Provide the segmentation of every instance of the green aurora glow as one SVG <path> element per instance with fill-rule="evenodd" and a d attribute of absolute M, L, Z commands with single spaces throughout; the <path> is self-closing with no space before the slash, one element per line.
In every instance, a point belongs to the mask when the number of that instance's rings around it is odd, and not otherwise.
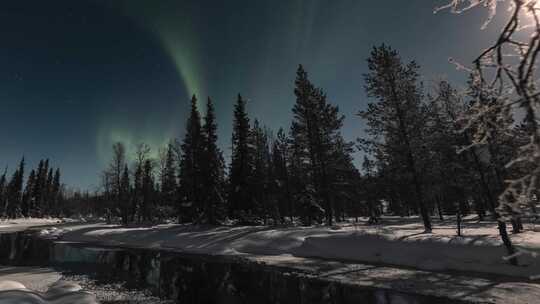
<path fill-rule="evenodd" d="M 99 160 L 103 164 L 107 163 L 110 158 L 112 145 L 117 142 L 122 142 L 126 147 L 128 159 L 133 159 L 137 146 L 141 143 L 147 143 L 152 148 L 151 157 L 157 158 L 159 150 L 178 135 L 178 130 L 184 127 L 178 124 L 182 119 L 180 114 L 186 107 L 190 98 L 193 94 L 197 95 L 199 110 L 204 111 L 205 107 L 202 96 L 205 92 L 203 72 L 198 54 L 198 44 L 195 38 L 191 33 L 193 26 L 188 19 L 179 18 L 178 6 L 174 2 L 168 1 L 162 1 L 162 7 L 149 6 L 147 1 L 135 1 L 124 1 L 121 10 L 130 17 L 145 30 L 151 33 L 158 41 L 164 51 L 168 56 L 182 82 L 179 87 L 183 86 L 184 98 L 180 98 L 177 103 L 176 109 L 171 109 L 171 113 L 179 115 L 172 115 L 167 128 L 158 130 L 149 121 L 141 128 L 135 128 L 120 124 L 111 118 L 103 117 L 97 132 L 97 151 Z M 163 6 L 168 6 L 172 9 L 163 9 Z"/>

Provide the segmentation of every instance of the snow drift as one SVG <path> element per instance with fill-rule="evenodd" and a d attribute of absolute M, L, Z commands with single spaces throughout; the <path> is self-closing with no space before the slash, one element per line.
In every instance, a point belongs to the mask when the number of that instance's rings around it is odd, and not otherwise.
<path fill-rule="evenodd" d="M 495 224 L 491 223 L 471 224 L 463 229 L 465 236 L 457 237 L 451 224 L 437 226 L 432 234 L 424 234 L 420 223 L 398 221 L 392 224 L 373 226 L 351 224 L 333 227 L 234 227 L 228 226 L 218 227 L 183 225 L 162 225 L 147 227 L 125 227 L 101 224 L 71 226 L 59 229 L 55 228 L 42 232 L 42 236 L 58 238 L 63 241 L 76 242 L 85 242 L 97 245 L 150 248 L 185 252 L 189 253 L 237 255 L 280 255 L 405 266 L 424 270 L 441 271 L 457 271 L 478 272 L 511 276 L 530 277 L 540 274 L 540 260 L 533 255 L 540 253 L 540 241 L 534 227 L 527 232 L 514 236 L 513 239 L 518 249 L 532 253 L 519 256 L 520 266 L 512 266 L 504 259 L 506 252 L 498 238 Z"/>
<path fill-rule="evenodd" d="M 60 281 L 52 285 L 47 292 L 43 293 L 38 292 L 27 289 L 23 284 L 13 281 L 0 281 L 0 304 L 71 304 L 75 303 L 80 304 L 98 304 L 97 300 L 92 294 L 82 291 L 80 285 Z"/>

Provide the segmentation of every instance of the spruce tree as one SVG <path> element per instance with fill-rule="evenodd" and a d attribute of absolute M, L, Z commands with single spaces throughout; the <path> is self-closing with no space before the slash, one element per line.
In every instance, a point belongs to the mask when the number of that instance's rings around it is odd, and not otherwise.
<path fill-rule="evenodd" d="M 252 174 L 252 154 L 253 148 L 250 144 L 250 123 L 248 115 L 246 111 L 246 102 L 239 93 L 234 109 L 233 131 L 232 140 L 232 154 L 230 168 L 230 174 L 229 193 L 228 202 L 230 215 L 237 218 L 244 217 L 240 219 L 242 221 L 253 215 L 254 203 L 250 187 Z"/>
<path fill-rule="evenodd" d="M 268 132 L 260 125 L 258 120 L 255 118 L 251 134 L 251 143 L 253 147 L 253 160 L 252 187 L 254 200 L 253 211 L 258 217 L 262 218 L 266 225 L 268 215 L 274 212 L 270 205 L 270 156 L 268 136 Z"/>
<path fill-rule="evenodd" d="M 60 216 L 61 211 L 59 206 L 61 186 L 60 178 L 61 178 L 60 170 L 61 169 L 57 168 L 54 175 L 52 186 L 51 200 L 52 204 L 52 211 L 55 216 Z"/>
<path fill-rule="evenodd" d="M 41 184 L 41 180 L 43 179 L 44 169 L 44 160 L 40 160 L 37 170 L 36 169 L 35 181 L 32 192 L 33 201 L 31 205 L 29 208 L 30 212 L 35 215 L 38 214 L 41 207 L 39 204 L 40 203 L 42 194 L 40 186 Z"/>
<path fill-rule="evenodd" d="M 332 185 L 335 181 L 336 154 L 345 153 L 346 150 L 337 151 L 336 148 L 340 142 L 344 142 L 339 131 L 343 124 L 344 116 L 340 115 L 338 107 L 327 103 L 326 95 L 321 89 L 317 88 L 309 81 L 308 76 L 300 64 L 295 82 L 296 103 L 293 108 L 293 120 L 291 128 L 291 135 L 294 147 L 295 159 L 299 162 L 300 170 L 304 173 L 308 180 L 302 193 L 307 193 L 313 190 L 315 194 L 315 200 L 303 209 L 309 212 L 319 209 L 319 202 L 323 205 L 327 225 L 332 225 L 334 206 L 332 191 Z M 304 195 L 303 202 L 308 202 L 308 196 Z"/>
<path fill-rule="evenodd" d="M 177 190 L 176 163 L 173 143 L 168 143 L 168 144 L 164 153 L 164 157 L 162 166 L 160 174 L 161 182 L 161 200 L 164 206 L 170 206 L 176 199 Z"/>
<path fill-rule="evenodd" d="M 361 199 L 360 190 L 361 177 L 359 172 L 353 163 L 353 144 L 345 141 L 340 135 L 334 139 L 334 145 L 330 152 L 328 174 L 330 183 L 329 187 L 330 196 L 334 206 L 334 216 L 337 221 L 345 221 L 345 213 L 349 210 L 353 210 L 357 208 L 356 203 Z"/>
<path fill-rule="evenodd" d="M 33 203 L 33 190 L 35 186 L 36 180 L 36 174 L 35 170 L 31 170 L 26 185 L 23 195 L 23 200 L 21 209 L 23 216 L 28 217 L 30 214 Z"/>
<path fill-rule="evenodd" d="M 24 157 L 20 161 L 18 169 L 14 172 L 10 181 L 8 185 L 8 190 L 6 208 L 5 212 L 9 218 L 15 218 L 21 214 L 22 191 L 24 176 L 25 161 Z"/>
<path fill-rule="evenodd" d="M 3 173 L 0 177 L 0 216 L 5 216 L 5 212 L 7 191 L 7 166 Z"/>
<path fill-rule="evenodd" d="M 52 188 L 53 184 L 54 174 L 53 168 L 50 168 L 48 172 L 44 188 L 44 196 L 46 204 L 46 209 L 45 213 L 50 216 L 52 211 L 53 206 L 52 201 Z"/>
<path fill-rule="evenodd" d="M 40 212 L 40 216 L 44 216 L 48 209 L 47 203 L 47 199 L 48 191 L 47 187 L 49 168 L 49 159 L 46 159 L 43 166 L 43 172 L 39 179 L 40 194 L 41 192 L 39 205 L 41 206 Z"/>
<path fill-rule="evenodd" d="M 214 106 L 211 99 L 208 97 L 206 113 L 204 118 L 203 133 L 203 156 L 201 168 L 202 170 L 202 179 L 204 194 L 203 214 L 207 223 L 216 224 L 225 217 L 224 210 L 224 189 L 225 175 L 223 155 L 217 144 L 217 126 Z"/>
<path fill-rule="evenodd" d="M 203 206 L 203 194 L 201 172 L 201 164 L 203 152 L 202 146 L 203 142 L 203 137 L 201 123 L 201 117 L 197 105 L 197 99 L 194 94 L 191 100 L 191 110 L 186 125 L 186 133 L 181 145 L 181 157 L 179 165 L 179 189 L 180 195 L 179 218 L 180 222 L 192 221 L 197 220 Z"/>
<path fill-rule="evenodd" d="M 276 195 L 277 205 L 280 220 L 283 224 L 286 215 L 290 217 L 290 221 L 293 222 L 294 209 L 292 193 L 290 168 L 289 167 L 289 161 L 290 153 L 289 140 L 286 135 L 284 129 L 280 128 L 277 133 L 277 136 L 272 145 L 272 154 L 273 188 Z"/>

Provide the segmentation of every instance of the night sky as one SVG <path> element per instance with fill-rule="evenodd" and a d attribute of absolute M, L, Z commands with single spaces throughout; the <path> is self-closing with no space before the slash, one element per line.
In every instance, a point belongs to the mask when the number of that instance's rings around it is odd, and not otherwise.
<path fill-rule="evenodd" d="M 355 114 L 368 102 L 363 89 L 363 76 L 367 68 L 366 60 L 372 47 L 384 42 L 397 49 L 405 60 L 416 59 L 421 66 L 426 89 L 437 79 L 446 79 L 463 86 L 466 74 L 455 69 L 448 61 L 449 56 L 467 64 L 492 40 L 501 23 L 498 19 L 485 31 L 479 29 L 486 15 L 481 9 L 458 16 L 443 12 L 433 16 L 433 8 L 446 1 L 412 0 L 342 0 L 330 1 L 286 0 L 250 1 L 155 0 L 111 0 L 2 1 L 0 9 L 0 93 L 1 129 L 0 165 L 14 167 L 23 153 L 32 167 L 41 158 L 49 157 L 54 166 L 61 166 L 67 185 L 93 190 L 99 183 L 98 175 L 109 159 L 112 143 L 123 141 L 131 154 L 138 142 L 148 143 L 155 150 L 172 138 L 183 136 L 190 95 L 197 94 L 202 105 L 209 94 L 216 104 L 221 146 L 228 158 L 230 151 L 232 109 L 238 92 L 249 99 L 249 114 L 271 128 L 289 127 L 294 100 L 293 87 L 297 64 L 303 64 L 315 84 L 324 88 L 330 101 L 338 105 L 347 117 L 343 134 L 350 141 L 362 135 L 362 121 Z"/>

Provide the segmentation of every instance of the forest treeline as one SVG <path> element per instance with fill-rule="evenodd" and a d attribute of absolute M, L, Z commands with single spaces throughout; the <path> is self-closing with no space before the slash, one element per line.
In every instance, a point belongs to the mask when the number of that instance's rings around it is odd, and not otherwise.
<path fill-rule="evenodd" d="M 9 179 L 7 175 L 7 167 L 0 177 L 0 216 L 6 218 L 31 217 L 57 217 L 71 214 L 70 207 L 65 204 L 66 203 L 64 194 L 65 190 L 60 180 L 60 169 L 49 166 L 49 159 L 41 160 L 36 168 L 31 170 L 25 182 L 25 168 L 26 164 L 24 156 L 18 166 Z"/>
<path fill-rule="evenodd" d="M 183 141 L 173 140 L 160 153 L 159 159 L 151 159 L 149 146 L 142 144 L 138 147 L 134 163 L 128 163 L 125 148 L 120 142 L 114 145 L 114 157 L 103 175 L 104 191 L 93 206 L 110 215 L 121 217 L 123 222 L 160 220 L 173 217 L 182 222 L 218 224 L 233 221 L 240 224 L 280 224 L 298 221 L 306 225 L 325 222 L 328 226 L 351 217 L 368 216 L 370 222 L 376 222 L 382 213 L 405 216 L 419 215 L 427 232 L 431 231 L 433 215 L 441 219 L 446 215 L 457 215 L 458 221 L 467 214 L 476 213 L 481 221 L 486 217 L 498 221 L 501 234 L 506 236 L 506 220 L 512 223 L 513 232 L 521 232 L 521 214 L 515 210 L 505 210 L 503 218 L 499 206 L 499 196 L 505 189 L 505 180 L 519 174 L 520 167 L 509 169 L 506 165 L 517 153 L 516 148 L 529 139 L 531 131 L 526 123 L 492 111 L 492 119 L 477 120 L 471 123 L 463 119 L 473 109 L 495 102 L 493 97 L 481 90 L 474 81 L 469 81 L 466 94 L 461 94 L 447 81 L 439 81 L 427 90 L 421 80 L 420 67 L 415 61 L 403 62 L 397 51 L 385 45 L 373 48 L 368 63 L 368 72 L 364 76 L 364 86 L 369 98 L 368 107 L 357 114 L 365 123 L 364 135 L 354 142 L 347 141 L 341 134 L 344 118 L 337 106 L 332 104 L 323 90 L 311 82 L 302 65 L 297 70 L 294 93 L 297 99 L 292 109 L 293 119 L 289 129 L 281 128 L 274 132 L 248 115 L 246 100 L 239 94 L 234 109 L 231 159 L 227 167 L 221 150 L 217 145 L 217 127 L 212 99 L 207 100 L 207 112 L 202 115 L 197 107 L 197 98 L 193 96 Z M 360 169 L 354 166 L 352 155 L 357 148 L 365 155 Z M 526 202 L 534 215 L 536 200 Z M 482 142 L 478 143 L 479 134 L 483 133 Z"/>
<path fill-rule="evenodd" d="M 344 118 L 337 107 L 328 102 L 325 92 L 311 83 L 301 65 L 297 72 L 295 93 L 297 101 L 293 109 L 294 120 L 289 131 L 280 128 L 275 134 L 256 119 L 251 119 L 247 112 L 247 101 L 239 94 L 234 107 L 231 160 L 228 169 L 222 153 L 217 144 L 217 127 L 214 106 L 210 97 L 206 103 L 206 112 L 203 116 L 198 109 L 196 96 L 192 96 L 190 113 L 186 123 L 185 134 L 182 141 L 171 141 L 165 149 L 161 150 L 159 160 L 150 159 L 150 149 L 145 143 L 138 146 L 134 163 L 128 165 L 125 146 L 117 142 L 113 147 L 113 158 L 102 176 L 104 189 L 101 200 L 105 203 L 98 205 L 111 215 L 121 217 L 123 224 L 135 221 L 149 222 L 174 217 L 180 222 L 220 224 L 232 220 L 240 224 L 282 224 L 296 220 L 308 225 L 325 220 L 330 225 L 334 220 L 341 221 L 348 215 L 363 215 L 361 176 L 353 164 L 353 143 L 345 141 L 340 132 Z"/>
<path fill-rule="evenodd" d="M 471 121 L 461 119 L 472 110 L 494 102 L 494 98 L 480 89 L 474 81 L 469 81 L 466 94 L 461 94 L 447 81 L 439 81 L 427 90 L 421 80 L 419 65 L 415 61 L 404 62 L 397 51 L 386 45 L 374 47 L 368 60 L 368 71 L 364 76 L 364 85 L 369 101 L 366 108 L 357 114 L 366 123 L 362 136 L 353 142 L 346 140 L 341 133 L 345 117 L 329 99 L 323 89 L 312 83 L 303 67 L 299 66 L 296 75 L 294 92 L 296 100 L 292 110 L 293 117 L 290 127 L 272 131 L 247 113 L 247 100 L 238 94 L 234 109 L 231 159 L 226 162 L 217 142 L 217 125 L 213 101 L 208 97 L 205 114 L 199 111 L 196 95 L 192 97 L 190 111 L 182 140 L 172 139 L 168 145 L 160 150 L 158 158 L 153 158 L 149 145 L 140 143 L 134 156 L 128 155 L 122 142 L 113 145 L 113 157 L 101 177 L 103 188 L 98 194 L 76 193 L 67 198 L 60 196 L 59 171 L 53 176 L 46 160 L 31 172 L 23 191 L 24 160 L 8 183 L 5 172 L 0 182 L 3 215 L 10 216 L 47 215 L 72 213 L 91 214 L 121 219 L 122 223 L 163 221 L 171 218 L 181 223 L 236 224 L 282 224 L 296 222 L 306 225 L 321 223 L 330 224 L 366 215 L 371 223 L 378 222 L 381 214 L 406 216 L 419 215 L 427 232 L 432 231 L 432 217 L 443 219 L 445 215 L 457 215 L 458 221 L 467 214 L 476 213 L 481 221 L 486 217 L 498 221 L 501 235 L 506 236 L 506 220 L 512 223 L 513 233 L 522 231 L 521 218 L 529 214 L 507 209 L 502 218 L 498 198 L 505 188 L 505 180 L 521 173 L 524 168 L 505 166 L 517 154 L 516 148 L 531 137 L 531 129 L 526 123 L 492 111 L 493 118 Z M 356 149 L 364 153 L 361 169 L 354 166 L 352 156 Z M 69 200 L 70 211 L 62 210 L 61 200 Z M 535 216 L 535 200 L 526 202 Z M 482 142 L 478 145 L 478 135 L 483 132 Z"/>

